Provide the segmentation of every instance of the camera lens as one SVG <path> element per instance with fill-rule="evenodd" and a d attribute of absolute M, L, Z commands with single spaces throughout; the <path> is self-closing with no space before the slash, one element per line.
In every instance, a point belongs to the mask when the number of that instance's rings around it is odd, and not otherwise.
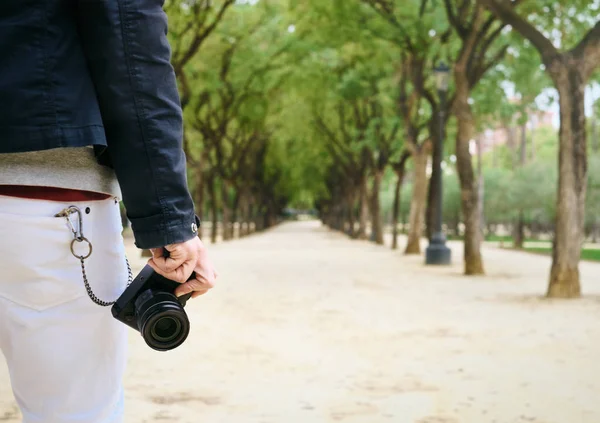
<path fill-rule="evenodd" d="M 174 295 L 168 292 L 160 291 L 147 290 L 136 299 L 135 305 L 137 318 L 138 328 L 141 334 L 148 345 L 155 350 L 164 351 L 170 350 L 175 348 L 183 343 L 187 337 L 189 332 L 189 321 L 183 307 Z"/>
<path fill-rule="evenodd" d="M 171 341 L 178 336 L 181 331 L 181 323 L 177 320 L 169 316 L 159 318 L 151 329 L 151 333 L 154 338 L 161 342 L 167 342 Z"/>

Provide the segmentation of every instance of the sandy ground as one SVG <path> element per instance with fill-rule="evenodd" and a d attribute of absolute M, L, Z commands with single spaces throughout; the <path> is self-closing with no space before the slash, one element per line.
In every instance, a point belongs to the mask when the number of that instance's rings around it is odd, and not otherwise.
<path fill-rule="evenodd" d="M 184 346 L 165 354 L 150 350 L 136 332 L 131 331 L 129 365 L 125 380 L 127 396 L 126 423 L 162 421 L 188 423 L 381 423 L 502 423 L 521 422 L 556 423 L 600 423 L 600 264 L 581 263 L 584 299 L 572 301 L 543 301 L 550 260 L 546 257 L 487 248 L 484 252 L 488 277 L 461 277 L 461 244 L 452 244 L 454 266 L 443 268 L 426 268 L 421 257 L 411 257 L 362 241 L 352 241 L 313 222 L 286 223 L 266 233 L 210 247 L 220 272 L 219 285 L 209 295 L 191 302 L 187 309 L 194 328 Z M 19 422 L 4 366 L 0 365 L 0 421 Z M 143 263 L 134 247 L 129 254 L 137 269 Z"/>

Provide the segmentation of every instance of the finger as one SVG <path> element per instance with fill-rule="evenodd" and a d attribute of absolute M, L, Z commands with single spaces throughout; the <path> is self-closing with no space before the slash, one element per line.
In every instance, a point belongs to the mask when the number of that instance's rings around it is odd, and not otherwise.
<path fill-rule="evenodd" d="M 186 283 L 185 283 L 178 286 L 174 292 L 174 293 L 176 297 L 180 297 L 189 293 L 193 291 L 193 289 Z"/>
<path fill-rule="evenodd" d="M 209 288 L 213 288 L 215 284 L 214 274 L 212 269 L 200 269 L 196 268 L 195 273 L 196 271 L 196 276 L 195 280 L 197 281 L 200 286 L 205 286 Z M 212 274 L 212 277 L 208 276 Z M 189 281 L 192 282 L 194 281 Z"/>
<path fill-rule="evenodd" d="M 167 274 L 163 271 L 161 267 L 157 266 L 157 265 L 154 259 L 150 259 L 147 261 L 147 265 L 148 265 L 157 273 L 163 276 L 168 278 Z"/>
<path fill-rule="evenodd" d="M 194 279 L 182 284 L 175 290 L 175 294 L 177 297 L 188 294 L 188 293 L 196 291 L 205 292 L 212 288 L 212 285 L 207 283 L 202 282 L 197 279 Z"/>
<path fill-rule="evenodd" d="M 155 271 L 162 276 L 173 281 L 181 283 L 185 282 L 191 274 L 192 268 L 191 264 L 185 264 L 174 270 L 175 271 L 166 272 L 151 259 L 149 259 L 148 263 L 153 269 Z"/>
<path fill-rule="evenodd" d="M 162 254 L 157 257 L 155 256 L 151 259 L 156 265 L 158 267 L 164 272 L 168 273 L 173 272 L 178 268 L 183 265 L 187 258 L 183 255 L 175 257 L 171 256 L 172 257 L 163 257 Z"/>
<path fill-rule="evenodd" d="M 164 267 L 165 271 L 170 272 L 174 271 L 184 264 L 186 257 L 184 256 L 174 258 L 173 256 L 166 258 L 164 262 Z"/>
<path fill-rule="evenodd" d="M 191 259 L 190 255 L 190 251 L 186 250 L 186 249 L 179 245 L 168 245 L 163 248 L 169 253 L 166 258 L 162 253 L 157 260 L 157 265 L 161 266 L 166 272 L 174 271 L 186 261 Z"/>
<path fill-rule="evenodd" d="M 188 261 L 183 264 L 173 271 L 169 273 L 169 278 L 177 282 L 181 283 L 185 283 L 190 277 L 193 271 L 193 264 Z"/>

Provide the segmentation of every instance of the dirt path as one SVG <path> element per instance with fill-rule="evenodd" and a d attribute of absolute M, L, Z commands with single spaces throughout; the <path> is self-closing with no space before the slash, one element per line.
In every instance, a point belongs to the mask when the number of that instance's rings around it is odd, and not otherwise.
<path fill-rule="evenodd" d="M 549 258 L 488 248 L 484 251 L 488 277 L 465 278 L 460 275 L 460 245 L 453 244 L 455 264 L 449 268 L 424 268 L 422 257 L 407 258 L 396 252 L 361 241 L 352 241 L 311 221 L 283 225 L 264 234 L 211 247 L 221 275 L 218 287 L 210 294 L 189 304 L 188 311 L 194 328 L 185 345 L 169 353 L 153 353 L 136 333 L 131 331 L 131 350 L 126 382 L 127 395 L 126 422 L 245 423 L 501 423 L 524 422 L 551 423 L 600 423 L 600 264 L 581 263 L 585 299 L 558 302 L 539 299 L 545 291 Z M 5 367 L 0 364 L 0 421 L 17 422 Z M 133 260 L 139 269 L 143 261 Z M 130 256 L 140 256 L 133 248 Z"/>

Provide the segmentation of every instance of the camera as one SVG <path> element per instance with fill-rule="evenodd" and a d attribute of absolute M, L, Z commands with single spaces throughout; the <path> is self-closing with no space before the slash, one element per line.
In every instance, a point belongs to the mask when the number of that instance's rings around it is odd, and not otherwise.
<path fill-rule="evenodd" d="M 159 351 L 168 351 L 180 346 L 186 339 L 189 333 L 190 325 L 187 315 L 183 308 L 191 296 L 191 292 L 178 298 L 173 294 L 179 283 L 168 279 L 155 272 L 150 266 L 146 265 L 120 297 L 116 301 L 111 310 L 114 317 L 123 323 L 140 332 L 148 346 Z M 190 279 L 195 277 L 194 273 Z"/>

